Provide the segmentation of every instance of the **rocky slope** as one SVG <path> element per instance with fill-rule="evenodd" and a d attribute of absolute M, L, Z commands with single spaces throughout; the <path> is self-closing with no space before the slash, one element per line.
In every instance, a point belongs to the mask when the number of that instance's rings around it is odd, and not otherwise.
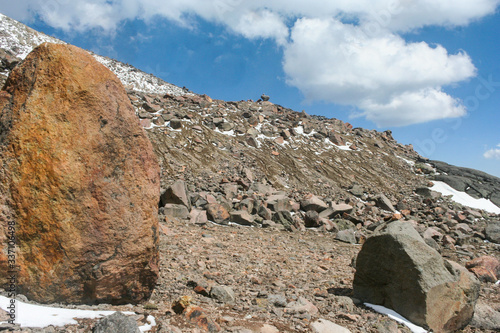
<path fill-rule="evenodd" d="M 351 297 L 356 255 L 365 239 L 387 222 L 401 220 L 411 223 L 428 244 L 447 258 L 465 265 L 471 259 L 484 255 L 500 259 L 500 216 L 461 206 L 427 189 L 428 182 L 435 177 L 455 175 L 438 162 L 428 163 L 409 146 L 401 145 L 392 138 L 391 133 L 355 128 L 341 120 L 312 116 L 264 100 L 227 102 L 191 93 L 117 61 L 97 56 L 98 60 L 116 73 L 126 88 L 137 115 L 152 143 L 162 169 L 161 181 L 163 192 L 159 205 L 160 226 L 162 230 L 160 242 L 160 279 L 149 304 L 143 306 L 113 307 L 120 310 L 131 309 L 142 314 L 154 314 L 159 324 L 154 330 L 161 332 L 200 331 L 196 322 L 176 313 L 170 306 L 181 296 L 192 296 L 191 303 L 201 306 L 205 314 L 226 332 L 311 332 L 317 320 L 328 320 L 348 328 L 353 332 L 395 332 L 408 330 L 373 312 Z M 0 16 L 0 52 L 3 74 L 7 75 L 29 48 L 50 38 L 32 30 L 4 16 Z M 499 326 L 483 324 L 490 317 L 497 320 L 500 301 L 498 295 L 497 272 L 490 272 L 493 276 L 484 273 L 480 302 L 485 311 L 466 332 L 493 331 Z M 483 177 L 480 181 L 489 184 L 487 191 L 475 190 L 492 201 L 499 192 L 498 184 Z M 78 326 L 65 327 L 66 332 L 88 332 L 96 321 L 82 321 Z"/>

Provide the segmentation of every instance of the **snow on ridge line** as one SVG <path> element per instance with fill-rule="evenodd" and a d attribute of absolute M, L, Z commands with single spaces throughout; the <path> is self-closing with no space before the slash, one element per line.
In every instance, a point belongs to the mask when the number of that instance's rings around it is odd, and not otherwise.
<path fill-rule="evenodd" d="M 169 83 L 153 75 L 139 70 L 134 67 L 112 59 L 91 53 L 97 60 L 113 72 L 120 80 L 124 86 L 130 86 L 133 90 L 145 93 L 158 94 L 168 94 L 177 96 L 184 95 L 194 95 L 193 93 L 187 92 L 184 89 Z M 25 25 L 0 13 L 0 48 L 10 51 L 16 56 L 23 59 L 36 47 L 46 42 L 61 44 L 67 44 L 63 41 L 58 39 L 44 34 L 32 29 Z"/>
<path fill-rule="evenodd" d="M 89 310 L 69 309 L 30 304 L 15 300 L 15 313 L 16 317 L 15 322 L 22 327 L 43 328 L 51 325 L 56 326 L 75 325 L 79 324 L 74 318 L 84 319 L 83 318 L 95 319 L 104 317 L 112 314 L 118 311 L 103 311 Z M 146 320 L 150 323 L 139 327 L 140 332 L 145 332 L 151 330 L 156 324 L 155 318 L 152 316 L 148 316 Z M 8 312 L 11 311 L 7 308 L 11 303 L 11 299 L 0 295 L 0 308 Z M 135 312 L 121 312 L 126 315 L 135 315 Z M 5 322 L 0 322 L 0 324 L 7 323 Z"/>
<path fill-rule="evenodd" d="M 459 191 L 453 188 L 444 182 L 438 181 L 433 181 L 434 186 L 429 189 L 439 192 L 443 195 L 452 195 L 452 200 L 462 205 L 477 209 L 480 209 L 491 213 L 500 214 L 500 208 L 487 199 L 482 198 L 480 199 L 476 199 L 464 192 Z"/>

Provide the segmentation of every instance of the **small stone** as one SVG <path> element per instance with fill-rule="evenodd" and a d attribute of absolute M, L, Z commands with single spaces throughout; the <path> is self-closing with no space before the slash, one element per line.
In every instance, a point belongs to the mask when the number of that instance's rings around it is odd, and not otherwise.
<path fill-rule="evenodd" d="M 127 316 L 120 312 L 116 312 L 111 315 L 105 317 L 98 321 L 93 330 L 94 333 L 141 333 L 135 320 Z"/>
<path fill-rule="evenodd" d="M 315 228 L 319 227 L 323 224 L 322 221 L 322 220 L 319 215 L 316 211 L 311 210 L 307 212 L 304 218 L 304 223 L 306 227 Z"/>
<path fill-rule="evenodd" d="M 328 320 L 322 319 L 318 319 L 318 320 L 312 323 L 311 326 L 311 331 L 314 333 L 349 333 L 351 332 L 347 329 Z"/>
<path fill-rule="evenodd" d="M 342 230 L 338 232 L 335 239 L 340 240 L 340 241 L 352 244 L 356 244 L 356 237 L 355 233 L 353 229 L 345 229 L 347 230 Z"/>
<path fill-rule="evenodd" d="M 212 332 L 220 332 L 220 326 L 215 322 L 208 317 L 203 309 L 197 306 L 192 306 L 192 305 L 185 309 L 185 315 L 188 320 L 192 323 L 196 324 L 197 326 L 205 331 Z"/>
<path fill-rule="evenodd" d="M 395 212 L 396 211 L 389 199 L 383 194 L 382 193 L 375 197 L 375 202 L 377 206 L 378 207 L 387 211 Z"/>
<path fill-rule="evenodd" d="M 281 331 L 274 326 L 266 324 L 264 324 L 263 327 L 260 328 L 259 333 L 278 333 Z"/>
<path fill-rule="evenodd" d="M 171 119 L 170 122 L 170 127 L 173 129 L 177 130 L 182 128 L 182 120 L 178 119 Z"/>
<path fill-rule="evenodd" d="M 286 299 L 285 295 L 281 294 L 270 294 L 269 296 L 268 294 L 268 299 L 269 303 L 277 307 L 286 307 L 287 303 L 287 299 Z"/>
<path fill-rule="evenodd" d="M 231 287 L 225 286 L 215 286 L 211 288 L 210 293 L 210 297 L 217 300 L 218 301 L 224 303 L 234 303 L 235 301 L 235 296 L 234 292 Z"/>
<path fill-rule="evenodd" d="M 189 307 L 192 299 L 192 297 L 188 296 L 182 296 L 172 304 L 172 309 L 173 309 L 175 313 L 179 314 L 183 313 L 185 309 Z"/>

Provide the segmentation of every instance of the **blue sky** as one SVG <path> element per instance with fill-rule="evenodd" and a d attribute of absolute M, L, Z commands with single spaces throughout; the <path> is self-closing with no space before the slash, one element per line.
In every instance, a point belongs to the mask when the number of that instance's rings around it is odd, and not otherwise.
<path fill-rule="evenodd" d="M 0 5 L 1 12 L 34 28 L 79 46 L 133 65 L 175 84 L 218 99 L 231 100 L 258 99 L 262 93 L 270 94 L 272 102 L 300 111 L 341 119 L 359 127 L 381 130 L 391 129 L 395 138 L 405 144 L 413 144 L 415 149 L 424 156 L 453 164 L 482 170 L 500 177 L 500 40 L 497 36 L 500 29 L 499 0 L 340 0 L 336 1 L 262 0 L 132 0 L 106 1 L 33 0 Z"/>

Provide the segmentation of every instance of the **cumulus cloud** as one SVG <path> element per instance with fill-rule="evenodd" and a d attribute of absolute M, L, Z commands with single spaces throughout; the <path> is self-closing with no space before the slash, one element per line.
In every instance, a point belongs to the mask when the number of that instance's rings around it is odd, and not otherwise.
<path fill-rule="evenodd" d="M 451 27 L 466 25 L 494 12 L 499 4 L 500 0 L 339 0 L 334 1 L 314 0 L 149 0 L 89 0 L 81 1 L 59 0 L 29 0 L 11 3 L 3 12 L 21 20 L 36 16 L 51 26 L 69 31 L 84 31 L 97 28 L 111 34 L 125 20 L 139 19 L 153 23 L 157 17 L 165 18 L 185 27 L 194 27 L 198 18 L 223 25 L 231 32 L 247 38 L 272 38 L 284 49 L 283 67 L 289 84 L 300 89 L 309 101 L 320 100 L 357 107 L 359 116 L 363 116 L 381 126 L 401 126 L 446 118 L 462 116 L 467 112 L 461 101 L 443 92 L 443 87 L 474 77 L 476 69 L 466 53 L 449 54 L 442 46 L 424 43 L 408 43 L 398 34 L 431 25 Z"/>
<path fill-rule="evenodd" d="M 500 160 L 500 143 L 499 145 L 498 143 L 497 148 L 494 148 L 487 151 L 483 154 L 484 158 L 489 159 L 495 159 Z"/>
<path fill-rule="evenodd" d="M 292 30 L 291 41 L 285 49 L 283 65 L 288 77 L 288 83 L 300 89 L 309 100 L 319 100 L 356 106 L 362 110 L 360 114 L 380 126 L 399 126 L 446 118 L 463 116 L 466 112 L 461 102 L 442 92 L 441 86 L 462 81 L 475 75 L 475 68 L 468 56 L 463 53 L 450 56 L 442 46 L 432 47 L 425 43 L 406 43 L 400 36 L 387 32 L 380 32 L 375 36 L 369 36 L 363 32 L 363 26 L 344 24 L 334 19 L 302 19 L 297 21 Z"/>

